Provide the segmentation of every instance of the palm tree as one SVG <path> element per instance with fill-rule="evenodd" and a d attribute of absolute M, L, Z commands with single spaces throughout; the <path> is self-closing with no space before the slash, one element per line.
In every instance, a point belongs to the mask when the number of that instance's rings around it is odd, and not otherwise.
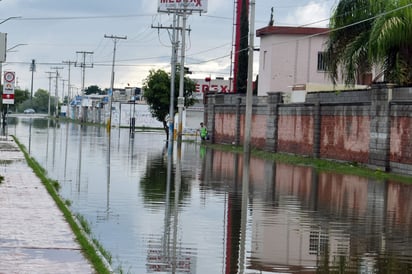
<path fill-rule="evenodd" d="M 376 19 L 370 34 L 370 53 L 371 61 L 375 63 L 381 63 L 384 71 L 385 81 L 392 82 L 401 85 L 411 85 L 412 83 L 412 23 L 412 4 L 411 0 L 391 0 L 385 2 L 385 8 L 386 13 Z"/>
<path fill-rule="evenodd" d="M 327 45 L 328 67 L 330 77 L 335 84 L 339 79 L 339 74 L 346 85 L 355 85 L 363 75 L 371 71 L 372 66 L 382 69 L 385 80 L 402 85 L 412 84 L 411 69 L 411 51 L 412 13 L 411 0 L 341 0 L 333 14 L 330 25 L 331 31 Z"/>
<path fill-rule="evenodd" d="M 371 65 L 368 59 L 368 51 L 370 31 L 372 27 L 373 22 L 367 19 L 372 16 L 372 8 L 369 0 L 341 0 L 335 10 L 330 21 L 330 25 L 331 33 L 330 33 L 327 46 L 328 66 L 329 75 L 334 84 L 339 81 L 339 74 L 342 74 L 341 78 L 347 86 L 356 84 L 359 75 L 367 71 L 370 71 Z"/>

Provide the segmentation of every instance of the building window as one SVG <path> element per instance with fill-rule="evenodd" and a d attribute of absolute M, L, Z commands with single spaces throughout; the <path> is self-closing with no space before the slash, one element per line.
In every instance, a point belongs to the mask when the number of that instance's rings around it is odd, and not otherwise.
<path fill-rule="evenodd" d="M 325 52 L 318 52 L 317 69 L 318 71 L 322 71 L 323 72 L 327 71 L 327 53 Z"/>
<path fill-rule="evenodd" d="M 309 242 L 309 254 L 312 255 L 322 255 L 327 254 L 327 252 L 329 245 L 329 238 L 327 234 L 326 233 L 315 228 L 314 230 L 310 231 Z"/>

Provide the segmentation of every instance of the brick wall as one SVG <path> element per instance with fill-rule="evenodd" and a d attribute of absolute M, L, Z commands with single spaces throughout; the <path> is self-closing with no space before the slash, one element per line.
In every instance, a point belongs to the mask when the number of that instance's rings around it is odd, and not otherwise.
<path fill-rule="evenodd" d="M 362 163 L 372 167 L 412 175 L 412 89 L 408 88 L 395 89 L 387 85 L 377 85 L 367 90 L 313 93 L 309 93 L 305 103 L 299 104 L 283 104 L 281 92 L 269 93 L 267 97 L 254 97 L 251 136 L 252 147 L 274 152 L 289 153 L 323 158 Z M 212 142 L 238 144 L 243 144 L 244 128 L 245 97 L 237 95 L 213 95 L 208 98 L 206 109 L 208 120 L 208 127 L 212 134 Z"/>
<path fill-rule="evenodd" d="M 286 116 L 281 115 L 279 118 L 278 127 L 279 127 L 278 138 L 278 152 L 284 152 L 298 154 L 308 155 L 312 155 L 313 137 L 313 117 L 309 116 L 303 116 L 299 115 L 293 116 L 290 115 Z"/>

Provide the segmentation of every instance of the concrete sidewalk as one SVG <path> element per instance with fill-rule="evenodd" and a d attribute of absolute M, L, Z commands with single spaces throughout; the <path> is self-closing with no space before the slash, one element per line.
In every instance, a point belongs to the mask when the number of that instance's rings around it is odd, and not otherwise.
<path fill-rule="evenodd" d="M 11 138 L 0 137 L 0 175 L 5 178 L 0 184 L 0 273 L 79 273 L 95 273 L 94 269 L 83 255 L 71 229 L 65 220 L 63 215 L 39 179 L 28 165 L 23 154 Z"/>

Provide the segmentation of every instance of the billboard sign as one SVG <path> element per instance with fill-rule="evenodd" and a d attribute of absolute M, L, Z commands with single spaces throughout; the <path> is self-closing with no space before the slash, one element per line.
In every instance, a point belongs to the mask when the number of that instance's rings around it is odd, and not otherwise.
<path fill-rule="evenodd" d="M 7 42 L 7 33 L 0 33 L 0 62 L 5 62 L 6 60 Z"/>
<path fill-rule="evenodd" d="M 231 82 L 230 80 L 218 79 L 211 79 L 207 82 L 206 79 L 192 79 L 194 80 L 196 84 L 195 93 L 194 93 L 196 98 L 198 99 L 202 99 L 204 93 L 212 92 L 217 93 L 232 93 L 231 88 Z"/>
<path fill-rule="evenodd" d="M 166 13 L 172 12 L 176 10 L 183 10 L 185 9 L 189 11 L 199 12 L 203 13 L 207 13 L 208 0 L 158 0 L 159 2 L 158 11 L 161 12 L 168 12 Z"/>

